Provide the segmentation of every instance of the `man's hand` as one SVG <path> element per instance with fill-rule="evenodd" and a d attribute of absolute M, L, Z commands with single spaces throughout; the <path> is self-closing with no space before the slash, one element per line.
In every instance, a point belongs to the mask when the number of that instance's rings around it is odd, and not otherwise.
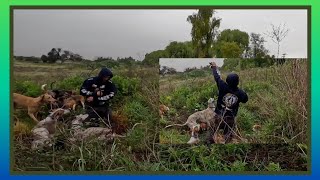
<path fill-rule="evenodd" d="M 96 95 L 97 93 L 97 96 L 102 96 L 103 93 L 101 91 L 97 91 Z"/>
<path fill-rule="evenodd" d="M 92 102 L 93 100 L 93 96 L 91 96 L 87 98 L 88 103 L 89 102 Z"/>
<path fill-rule="evenodd" d="M 215 62 L 211 62 L 209 63 L 211 68 L 215 68 L 217 66 Z"/>

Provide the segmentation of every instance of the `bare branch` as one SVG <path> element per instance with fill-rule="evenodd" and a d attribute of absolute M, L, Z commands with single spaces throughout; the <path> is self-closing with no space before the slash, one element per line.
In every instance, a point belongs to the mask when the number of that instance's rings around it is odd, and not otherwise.
<path fill-rule="evenodd" d="M 278 47 L 277 52 L 277 57 L 279 57 L 279 53 L 280 45 L 281 41 L 288 35 L 289 30 L 290 29 L 286 28 L 286 23 L 282 24 L 281 23 L 277 26 L 276 26 L 273 24 L 271 24 L 271 26 L 272 30 L 270 31 L 266 31 L 268 32 L 263 34 L 267 35 L 275 44 L 276 42 Z"/>

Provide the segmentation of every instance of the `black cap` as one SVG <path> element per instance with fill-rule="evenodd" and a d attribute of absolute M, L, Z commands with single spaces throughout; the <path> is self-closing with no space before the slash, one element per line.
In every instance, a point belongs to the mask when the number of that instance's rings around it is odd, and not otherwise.
<path fill-rule="evenodd" d="M 112 71 L 107 68 L 102 68 L 100 72 L 99 71 L 99 75 L 98 75 L 100 79 L 104 78 L 108 76 L 110 77 L 110 80 L 113 76 L 113 73 L 111 72 Z"/>
<path fill-rule="evenodd" d="M 237 88 L 237 87 L 239 83 L 239 76 L 237 75 L 238 74 L 232 73 L 227 76 L 226 81 L 229 87 L 233 89 Z"/>

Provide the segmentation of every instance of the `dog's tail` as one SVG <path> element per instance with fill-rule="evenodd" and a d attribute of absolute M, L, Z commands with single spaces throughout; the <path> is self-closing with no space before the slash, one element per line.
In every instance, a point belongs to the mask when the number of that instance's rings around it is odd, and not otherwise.
<path fill-rule="evenodd" d="M 43 84 L 41 87 L 42 90 L 44 91 L 48 90 L 46 88 L 47 84 Z"/>
<path fill-rule="evenodd" d="M 180 126 L 181 127 L 187 125 L 188 123 L 187 122 L 183 124 L 174 124 L 165 126 L 165 128 L 167 128 L 175 126 Z"/>
<path fill-rule="evenodd" d="M 57 82 L 55 81 L 53 81 L 50 85 L 50 89 L 53 90 L 53 84 Z"/>

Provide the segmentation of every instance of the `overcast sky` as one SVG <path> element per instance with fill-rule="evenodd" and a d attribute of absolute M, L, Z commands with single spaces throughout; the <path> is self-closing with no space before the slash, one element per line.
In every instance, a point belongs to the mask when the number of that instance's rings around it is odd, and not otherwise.
<path fill-rule="evenodd" d="M 142 59 L 146 53 L 165 48 L 172 41 L 187 41 L 191 40 L 191 25 L 186 20 L 189 15 L 196 12 L 196 10 L 14 10 L 14 54 L 28 56 L 40 56 L 47 53 L 52 47 L 60 47 L 79 54 L 88 59 L 92 59 L 98 56 L 125 57 L 131 56 L 137 59 Z M 288 36 L 283 40 L 280 53 L 286 53 L 288 57 L 299 57 L 303 58 L 307 57 L 307 10 L 217 10 L 215 15 L 222 19 L 219 30 L 228 29 L 238 29 L 245 31 L 249 34 L 253 32 L 262 34 L 270 30 L 270 23 L 276 24 L 285 23 L 290 30 Z M 276 54 L 277 46 L 271 40 L 265 37 L 267 41 L 265 44 L 272 54 Z"/>

